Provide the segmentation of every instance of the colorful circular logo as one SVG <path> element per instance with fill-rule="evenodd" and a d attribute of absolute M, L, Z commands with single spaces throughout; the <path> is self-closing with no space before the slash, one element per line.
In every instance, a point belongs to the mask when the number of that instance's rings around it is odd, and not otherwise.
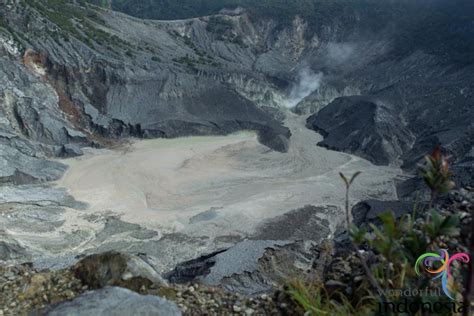
<path fill-rule="evenodd" d="M 421 275 L 419 267 L 423 266 L 426 272 L 437 275 L 433 279 L 441 278 L 442 282 L 442 288 L 444 293 L 452 300 L 454 300 L 453 296 L 449 290 L 448 285 L 452 280 L 451 265 L 455 260 L 459 260 L 463 262 L 468 263 L 470 259 L 469 255 L 465 253 L 458 253 L 450 257 L 449 252 L 445 249 L 440 249 L 439 254 L 435 253 L 426 253 L 420 256 L 417 260 L 415 266 L 415 271 L 417 275 Z M 442 266 L 434 270 L 432 267 L 434 262 L 439 262 Z"/>

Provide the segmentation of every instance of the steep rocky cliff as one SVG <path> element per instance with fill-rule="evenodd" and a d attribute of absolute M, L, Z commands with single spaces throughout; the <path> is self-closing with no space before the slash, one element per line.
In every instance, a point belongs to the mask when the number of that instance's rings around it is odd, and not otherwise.
<path fill-rule="evenodd" d="M 196 281 L 251 295 L 270 292 L 287 277 L 325 271 L 335 250 L 328 237 L 340 238 L 338 226 L 341 210 L 330 199 L 331 194 L 343 194 L 331 181 L 339 170 L 351 171 L 373 165 L 345 154 L 339 169 L 323 167 L 328 161 L 340 158 L 313 154 L 316 145 L 351 153 L 380 165 L 400 166 L 411 176 L 422 156 L 439 142 L 451 154 L 457 184 L 473 183 L 474 140 L 474 9 L 472 1 L 411 0 L 387 1 L 284 1 L 210 0 L 205 10 L 195 11 L 197 1 L 184 1 L 181 9 L 176 1 L 0 0 L 0 261 L 17 262 L 33 261 L 36 268 L 65 268 L 85 254 L 117 249 L 142 257 L 172 281 Z M 83 147 L 112 147 L 127 138 L 168 138 L 189 135 L 227 134 L 240 130 L 255 130 L 262 144 L 285 155 L 259 147 L 258 156 L 244 146 L 238 149 L 258 167 L 238 166 L 255 178 L 238 178 L 249 191 L 267 183 L 287 200 L 298 199 L 298 204 L 317 187 L 318 202 L 258 223 L 252 203 L 236 208 L 257 225 L 255 235 L 242 232 L 214 236 L 203 230 L 218 227 L 210 218 L 216 217 L 230 227 L 239 225 L 238 217 L 219 217 L 220 207 L 205 208 L 190 219 L 190 231 L 161 231 L 161 224 L 147 228 L 141 223 L 129 223 L 112 212 L 93 212 L 63 189 L 50 184 L 64 174 L 66 167 L 58 158 L 82 155 Z M 388 207 L 402 213 L 412 202 L 381 202 L 375 199 L 396 200 L 392 178 L 377 178 L 389 168 L 364 174 L 375 181 L 354 193 L 369 199 L 354 208 L 354 218 L 361 222 L 370 220 L 380 209 Z M 284 179 L 309 174 L 295 180 L 311 187 L 311 192 L 288 187 Z M 417 185 L 404 183 L 398 197 L 410 196 Z M 272 169 L 286 169 L 274 183 L 270 172 L 259 174 Z M 230 190 L 237 200 L 244 200 L 234 183 Z M 157 9 L 156 4 L 168 4 L 167 10 Z M 305 129 L 301 122 L 324 137 Z M 317 173 L 316 164 L 323 166 Z"/>
<path fill-rule="evenodd" d="M 297 107 L 298 112 L 323 109 L 308 119 L 307 126 L 322 133 L 326 138 L 319 145 L 360 155 L 377 164 L 398 164 L 411 173 L 424 154 L 440 143 L 452 157 L 453 167 L 458 184 L 469 184 L 473 182 L 474 96 L 474 62 L 472 53 L 474 49 L 474 3 L 467 1 L 439 2 L 434 0 L 430 5 L 420 7 L 417 17 L 398 24 L 397 31 L 376 41 L 356 40 L 326 48 L 333 51 L 332 56 L 338 56 L 338 63 L 327 63 L 324 59 L 314 58 L 313 67 L 325 67 L 328 76 L 319 89 L 303 100 Z M 413 3 L 428 4 L 421 1 Z M 362 96 L 355 99 L 354 94 Z"/>
<path fill-rule="evenodd" d="M 412 172 L 420 158 L 438 142 L 453 155 L 455 172 L 461 184 L 473 181 L 473 111 L 474 87 L 472 3 L 467 1 L 361 1 L 359 6 L 352 1 L 311 1 L 310 9 L 271 14 L 262 9 L 212 7 L 200 17 L 176 16 L 182 20 L 144 20 L 142 10 L 133 17 L 109 9 L 117 7 L 117 1 L 92 1 L 102 7 L 92 5 L 87 1 L 49 0 L 0 0 L 0 211 L 8 213 L 8 219 L 0 218 L 4 227 L 13 222 L 29 244 L 22 244 L 0 229 L 0 255 L 7 260 L 26 261 L 46 248 L 79 248 L 89 237 L 88 233 L 69 226 L 67 231 L 56 231 L 66 216 L 78 216 L 67 208 L 84 208 L 64 190 L 41 184 L 59 178 L 66 168 L 62 163 L 49 158 L 81 155 L 83 146 L 111 146 L 127 137 L 150 138 L 190 135 L 225 134 L 246 129 L 258 131 L 260 143 L 284 153 L 292 140 L 290 130 L 284 125 L 285 107 L 296 105 L 293 112 L 309 116 L 307 126 L 325 136 L 319 145 L 361 156 L 377 164 L 401 166 Z M 104 228 L 102 233 L 91 238 L 137 236 L 128 251 L 162 251 L 152 239 L 145 248 L 139 241 L 155 238 L 157 233 L 107 215 L 76 218 Z M 304 243 L 285 245 L 288 239 L 310 239 L 312 230 L 326 234 L 327 223 L 315 221 L 293 236 L 287 236 L 282 244 L 276 243 L 286 261 L 297 253 L 303 256 L 290 262 L 292 267 L 305 267 L 306 257 L 312 257 L 311 246 Z M 243 274 L 220 282 L 232 289 L 251 283 L 260 287 L 249 292 L 268 291 L 268 278 L 280 279 L 280 272 L 258 266 L 252 275 Z M 200 269 L 210 260 L 221 261 L 229 256 L 240 256 L 239 249 L 253 242 L 242 242 L 227 254 L 211 256 L 197 262 Z M 178 272 L 197 277 L 193 261 L 184 264 Z M 54 240 L 42 240 L 36 236 L 45 231 L 55 231 Z M 259 239 L 276 239 L 264 233 L 255 243 L 263 251 L 268 244 Z M 186 235 L 163 236 L 181 243 L 188 242 Z M 55 258 L 53 265 L 68 265 L 71 258 Z M 252 267 L 262 254 L 251 253 Z M 307 160 L 304 147 L 296 158 Z M 313 215 L 327 210 L 307 208 Z M 124 246 L 113 239 L 108 247 Z M 260 163 L 269 163 L 266 156 Z"/>
<path fill-rule="evenodd" d="M 129 12 L 120 2 L 96 2 L 106 9 L 85 3 L 85 1 L 5 1 L 1 13 L 2 70 L 14 67 L 26 74 L 10 87 L 29 86 L 37 81 L 41 94 L 25 93 L 34 102 L 51 105 L 41 116 L 61 116 L 68 128 L 34 123 L 37 106 L 21 111 L 8 110 L 18 97 L 9 87 L 2 90 L 5 115 L 24 137 L 43 143 L 62 146 L 49 153 L 60 155 L 79 154 L 78 148 L 67 144 L 105 144 L 106 140 L 127 137 L 172 137 L 195 134 L 225 134 L 242 129 L 258 130 L 261 142 L 276 150 L 285 152 L 290 134 L 273 108 L 296 104 L 297 113 L 315 113 L 339 96 L 366 95 L 374 98 L 378 119 L 365 125 L 367 137 L 361 138 L 357 130 L 362 121 L 374 116 L 361 114 L 357 117 L 333 116 L 330 109 L 307 121 L 309 126 L 329 135 L 317 122 L 323 120 L 330 125 L 341 125 L 344 117 L 344 131 L 321 143 L 331 148 L 356 153 L 378 164 L 402 164 L 410 171 L 426 149 L 441 141 L 463 163 L 472 153 L 472 77 L 474 72 L 469 52 L 472 47 L 472 4 L 464 0 L 448 4 L 441 1 L 389 2 L 369 5 L 364 2 L 353 4 L 337 1 L 332 5 L 315 3 L 314 12 L 304 14 L 296 4 L 283 19 L 279 6 L 273 16 L 259 7 L 238 11 L 226 10 L 227 14 L 171 21 L 142 20 L 109 10 L 110 6 Z M 321 81 L 309 91 L 296 96 L 296 100 L 288 100 L 299 81 Z M 394 140 L 389 132 L 372 138 L 377 129 L 398 130 L 400 135 Z M 319 73 L 320 77 L 300 78 L 302 72 Z M 347 98 L 346 103 L 357 113 L 359 104 Z M 41 95 L 51 99 L 46 102 L 40 101 Z M 335 109 L 343 101 L 329 106 Z M 298 13 L 304 18 L 289 15 Z M 421 25 L 429 25 L 424 32 Z M 216 4 L 211 11 L 221 8 Z"/>
<path fill-rule="evenodd" d="M 260 132 L 261 140 L 274 149 L 285 151 L 289 132 L 260 107 L 262 95 L 271 100 L 277 89 L 270 76 L 253 71 L 252 66 L 256 58 L 245 45 L 234 38 L 238 28 L 249 27 L 248 41 L 262 41 L 258 38 L 249 38 L 257 33 L 245 18 L 222 17 L 215 23 L 230 26 L 223 34 L 216 35 L 208 31 L 209 18 L 172 22 L 155 22 L 138 20 L 118 13 L 77 6 L 63 2 L 56 6 L 38 1 L 27 1 L 12 4 L 6 7 L 3 18 L 7 26 L 3 34 L 5 39 L 14 39 L 16 44 L 25 49 L 23 63 L 55 89 L 62 111 L 71 115 L 76 127 L 105 137 L 171 137 L 194 134 L 222 134 L 241 129 L 253 129 Z M 290 46 L 274 54 L 281 55 L 287 52 Z M 215 41 L 215 36 L 220 36 L 229 40 Z"/>

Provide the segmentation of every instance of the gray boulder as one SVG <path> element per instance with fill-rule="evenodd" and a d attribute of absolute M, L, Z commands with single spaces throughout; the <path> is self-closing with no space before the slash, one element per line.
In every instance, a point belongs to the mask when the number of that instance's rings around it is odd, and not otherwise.
<path fill-rule="evenodd" d="M 153 285 L 164 286 L 168 284 L 153 267 L 141 258 L 134 256 L 111 251 L 99 254 L 95 254 L 88 256 L 77 263 L 73 268 L 76 276 L 85 284 L 92 288 L 101 288 L 109 285 L 125 287 L 137 291 L 143 287 L 148 288 Z"/>
<path fill-rule="evenodd" d="M 64 302 L 49 308 L 41 314 L 51 316 L 59 315 L 64 316 L 87 316 L 91 315 L 114 316 L 118 316 L 139 315 L 144 316 L 148 315 L 159 316 L 174 316 L 181 315 L 181 312 L 175 304 L 165 299 L 155 296 L 148 295 L 144 296 L 123 288 L 115 287 L 108 287 L 103 289 L 95 291 L 90 291 L 85 293 L 71 301 Z"/>

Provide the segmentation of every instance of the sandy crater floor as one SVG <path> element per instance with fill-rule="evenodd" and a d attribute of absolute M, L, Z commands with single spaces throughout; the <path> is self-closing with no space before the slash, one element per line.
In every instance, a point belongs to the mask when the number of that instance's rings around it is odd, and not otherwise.
<path fill-rule="evenodd" d="M 307 204 L 342 206 L 343 186 L 338 175 L 339 171 L 350 174 L 358 170 L 363 172 L 353 190 L 353 200 L 372 198 L 390 199 L 395 197 L 394 178 L 401 172 L 395 168 L 375 166 L 364 160 L 350 155 L 328 150 L 315 145 L 322 137 L 304 127 L 304 117 L 289 116 L 286 122 L 293 132 L 289 153 L 274 152 L 258 143 L 256 135 L 250 132 L 243 132 L 227 136 L 191 137 L 175 139 L 138 140 L 118 150 L 103 150 L 89 149 L 84 156 L 63 161 L 69 165 L 69 169 L 57 186 L 66 188 L 74 198 L 89 205 L 88 212 L 100 213 L 105 212 L 116 214 L 125 222 L 133 223 L 158 231 L 162 234 L 179 232 L 191 236 L 206 236 L 210 238 L 227 235 L 251 235 L 265 221 Z M 336 225 L 343 217 L 332 214 L 328 218 L 331 227 Z"/>
<path fill-rule="evenodd" d="M 343 207 L 344 187 L 338 173 L 351 174 L 358 170 L 363 172 L 352 189 L 352 202 L 368 198 L 395 199 L 394 181 L 402 172 L 396 168 L 375 166 L 367 161 L 357 157 L 315 146 L 322 137 L 305 127 L 305 118 L 289 114 L 285 123 L 291 129 L 292 135 L 288 154 L 275 152 L 258 143 L 255 133 L 243 132 L 227 136 L 191 137 L 174 139 L 134 140 L 117 149 L 86 149 L 84 156 L 59 161 L 70 166 L 60 181 L 52 184 L 25 186 L 3 186 L 0 195 L 0 239 L 11 245 L 13 260 L 32 261 L 40 267 L 62 267 L 74 262 L 79 254 L 112 250 L 134 253 L 145 253 L 152 257 L 156 268 L 167 272 L 180 262 L 232 246 L 247 238 L 255 241 L 250 248 L 268 244 L 267 240 L 284 240 L 307 239 L 316 242 L 331 235 L 336 225 L 343 220 Z M 314 205 L 318 207 L 291 212 L 306 205 Z M 252 258 L 247 261 L 255 262 L 258 258 Z"/>

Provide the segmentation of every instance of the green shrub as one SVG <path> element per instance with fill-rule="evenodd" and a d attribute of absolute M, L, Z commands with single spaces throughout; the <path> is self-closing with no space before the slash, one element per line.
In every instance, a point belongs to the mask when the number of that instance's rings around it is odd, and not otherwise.
<path fill-rule="evenodd" d="M 429 293 L 434 290 L 430 275 L 418 275 L 414 265 L 421 254 L 437 252 L 448 238 L 459 238 L 459 217 L 455 214 L 443 214 L 431 205 L 429 209 L 423 210 L 432 215 L 422 220 L 418 213 L 416 204 L 411 214 L 405 214 L 398 219 L 391 211 L 379 215 L 380 225 L 368 224 L 368 229 L 364 227 L 357 227 L 350 223 L 349 208 L 349 190 L 355 179 L 361 173 L 356 173 L 351 179 L 341 175 L 346 187 L 346 222 L 353 248 L 353 253 L 359 254 L 361 248 L 366 248 L 374 253 L 369 267 L 366 259 L 358 255 L 366 277 L 358 290 L 361 295 L 349 297 L 339 293 L 338 304 L 332 305 L 333 299 L 321 285 L 309 284 L 299 281 L 290 281 L 288 292 L 296 303 L 305 311 L 311 315 L 320 315 L 338 313 L 339 308 L 348 315 L 375 315 L 374 307 L 385 302 L 397 304 L 401 299 L 398 289 L 415 289 Z M 427 164 L 421 170 L 421 174 L 432 193 L 447 193 L 453 186 L 448 169 L 448 164 L 438 147 L 432 154 L 426 157 Z M 422 296 L 412 297 L 413 303 L 434 302 L 454 302 L 445 297 Z"/>
<path fill-rule="evenodd" d="M 300 280 L 296 279 L 289 282 L 288 287 L 288 293 L 301 308 L 305 315 L 341 315 L 339 316 L 353 315 L 357 312 L 357 308 L 352 306 L 352 305 L 348 300 L 346 296 L 338 292 L 335 292 L 330 296 L 324 287 L 313 284 L 309 285 Z M 366 306 L 362 309 L 367 310 L 368 306 Z M 359 309 L 359 313 L 363 310 Z"/>
<path fill-rule="evenodd" d="M 427 155 L 425 158 L 425 165 L 420 166 L 420 173 L 427 186 L 429 187 L 431 195 L 430 203 L 429 207 L 431 208 L 432 204 L 437 197 L 442 194 L 449 192 L 455 186 L 454 182 L 450 180 L 451 176 L 449 169 L 448 159 L 442 155 L 441 148 L 440 146 L 437 146 L 431 155 Z"/>

